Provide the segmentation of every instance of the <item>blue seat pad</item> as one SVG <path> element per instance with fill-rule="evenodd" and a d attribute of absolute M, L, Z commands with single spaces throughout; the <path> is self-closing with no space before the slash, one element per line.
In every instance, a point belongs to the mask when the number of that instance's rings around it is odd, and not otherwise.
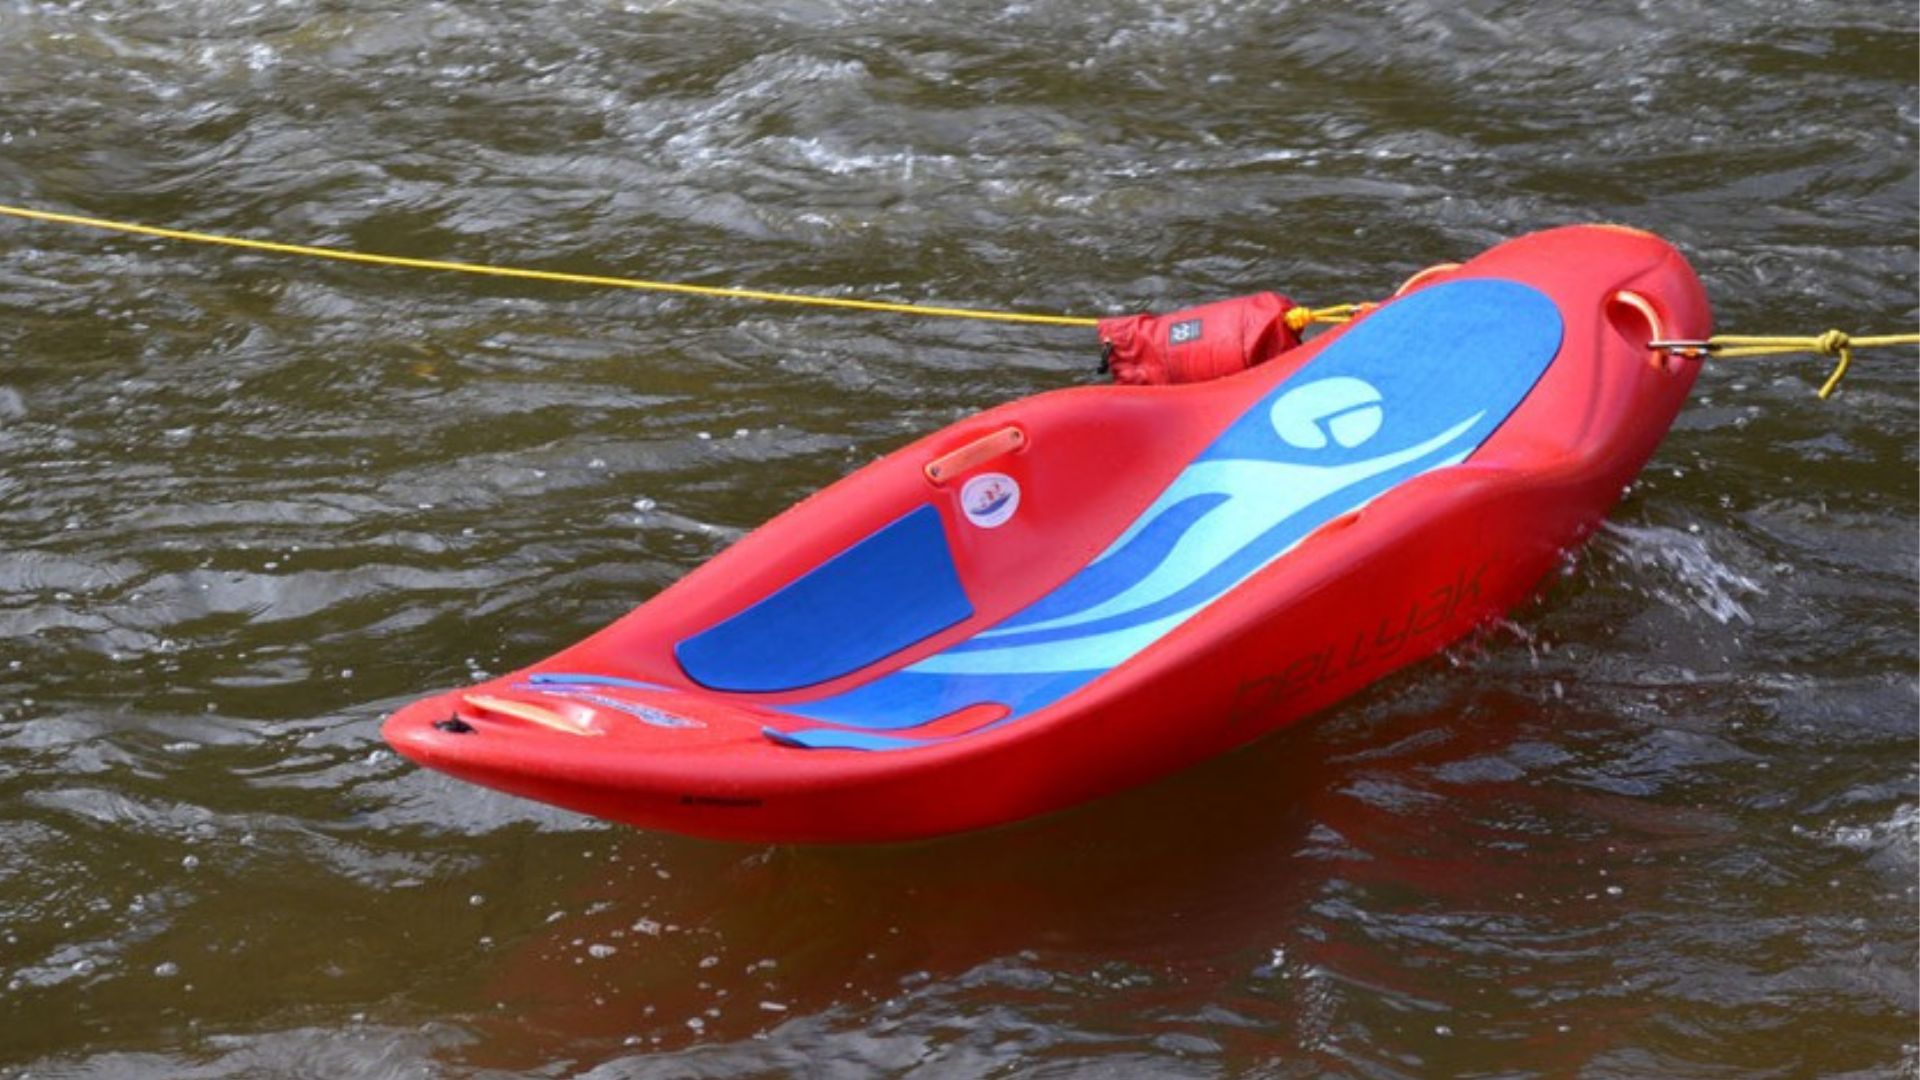
<path fill-rule="evenodd" d="M 969 617 L 974 613 L 958 578 L 937 509 L 928 504 L 904 515 L 736 615 L 676 644 L 676 657 L 686 675 L 707 688 L 737 692 L 777 692 L 807 687 L 856 671 Z"/>

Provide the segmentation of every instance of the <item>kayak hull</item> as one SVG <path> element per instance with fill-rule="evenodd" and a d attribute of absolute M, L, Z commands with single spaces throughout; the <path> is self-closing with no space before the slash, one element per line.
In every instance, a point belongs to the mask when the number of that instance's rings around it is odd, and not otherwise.
<path fill-rule="evenodd" d="M 1685 259 L 1655 236 L 1587 225 L 1522 236 L 1458 268 L 1424 276 L 1401 297 L 1256 369 L 1212 383 L 1172 387 L 1088 387 L 1045 394 L 986 411 L 902 449 L 794 507 L 606 630 L 525 670 L 409 704 L 386 721 L 385 738 L 411 760 L 482 785 L 633 825 L 738 841 L 892 842 L 990 826 L 1078 804 L 1186 768 L 1298 720 L 1440 649 L 1523 603 L 1598 524 L 1658 445 L 1694 381 L 1695 364 L 1646 349 L 1656 335 L 1702 338 L 1711 331 L 1707 299 Z M 1396 433 L 1395 420 L 1460 394 L 1462 422 Z M 1306 508 L 1269 521 L 1260 503 L 1292 499 Z M 1241 444 L 1279 432 L 1271 461 Z M 1426 380 L 1392 393 L 1396 371 Z"/>

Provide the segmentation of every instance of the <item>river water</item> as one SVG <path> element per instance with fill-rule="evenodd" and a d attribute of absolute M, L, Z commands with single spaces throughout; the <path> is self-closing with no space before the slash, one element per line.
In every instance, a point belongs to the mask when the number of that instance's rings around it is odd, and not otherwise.
<path fill-rule="evenodd" d="M 530 662 L 614 619 L 794 500 L 912 437 L 994 402 L 1093 379 L 1090 334 L 747 305 L 315 263 L 0 220 L 0 1077 L 660 1076 L 1877 1077 L 1917 1073 L 1917 389 L 1912 349 L 1864 355 L 1836 401 L 1816 401 L 1817 359 L 1718 364 L 1600 540 L 1509 625 L 1247 750 L 1157 785 L 1033 823 L 932 843 L 864 849 L 733 846 L 611 827 L 420 772 L 381 748 L 378 721 L 410 696 Z M 1659 231 L 1689 253 L 1730 332 L 1911 331 L 1916 321 L 1916 15 L 1910 3 L 1820 0 L 1206 2 L 1202 0 L 515 2 L 0 0 L 0 202 L 408 255 L 867 297 L 1095 314 L 1188 304 L 1271 287 L 1320 304 L 1381 296 L 1411 271 L 1552 224 L 1607 219 Z"/>

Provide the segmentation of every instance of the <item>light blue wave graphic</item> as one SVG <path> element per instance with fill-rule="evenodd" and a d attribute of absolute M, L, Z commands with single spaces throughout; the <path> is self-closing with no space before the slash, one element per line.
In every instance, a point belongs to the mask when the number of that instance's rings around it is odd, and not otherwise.
<path fill-rule="evenodd" d="M 1145 608 L 1192 585 L 1233 554 L 1307 507 L 1395 467 L 1420 459 L 1458 439 L 1485 414 L 1478 412 L 1435 437 L 1401 451 L 1338 467 L 1318 467 L 1272 461 L 1214 460 L 1200 462 L 1185 470 L 1140 519 L 1149 527 L 1174 508 L 1203 495 L 1218 498 L 1206 515 L 1189 524 L 1182 535 L 1124 591 L 1075 613 L 1038 621 L 1016 620 L 977 635 L 976 641 L 1022 636 L 1033 631 L 1081 624 Z M 1125 550 L 1118 541 L 1096 560 L 1095 566 Z"/>
<path fill-rule="evenodd" d="M 1285 553 L 1305 537 L 1281 527 L 1303 510 L 1350 493 L 1352 506 L 1312 516 L 1315 526 L 1366 501 L 1374 492 L 1360 490 L 1370 481 L 1412 463 L 1422 463 L 1421 471 L 1458 462 L 1477 441 L 1462 439 L 1485 415 L 1476 412 L 1436 436 L 1404 450 L 1342 466 L 1324 468 L 1272 461 L 1218 460 L 1198 462 L 1183 473 L 1144 516 L 1150 520 L 1196 495 L 1219 494 L 1227 498 L 1192 524 L 1168 552 L 1127 590 L 1074 614 L 1040 622 L 998 628 L 904 669 L 925 674 L 1041 674 L 1110 668 L 1124 662 Z M 1221 567 L 1235 568 L 1227 581 L 1218 580 Z M 1466 443 L 1452 453 L 1440 453 L 1456 443 Z M 1069 634 L 1048 633 L 1076 628 Z"/>

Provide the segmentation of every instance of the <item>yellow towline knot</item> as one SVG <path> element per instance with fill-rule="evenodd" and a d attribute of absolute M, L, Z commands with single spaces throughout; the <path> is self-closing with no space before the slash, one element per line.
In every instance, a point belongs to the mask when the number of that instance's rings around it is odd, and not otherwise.
<path fill-rule="evenodd" d="M 1285 315 L 1286 325 L 1297 334 L 1313 324 L 1344 324 L 1374 308 L 1376 304 L 1363 302 L 1342 304 L 1319 308 L 1311 308 L 1300 306 L 1290 308 Z"/>

